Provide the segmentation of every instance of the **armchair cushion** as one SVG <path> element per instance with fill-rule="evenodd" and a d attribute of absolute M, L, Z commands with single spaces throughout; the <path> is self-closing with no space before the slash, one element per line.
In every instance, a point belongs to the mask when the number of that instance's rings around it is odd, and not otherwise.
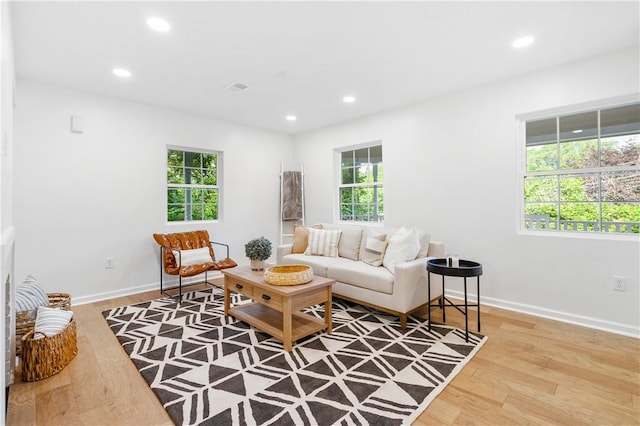
<path fill-rule="evenodd" d="M 210 253 L 210 249 L 207 247 L 197 249 L 181 250 L 172 250 L 174 256 L 179 262 L 180 266 L 190 266 L 200 264 L 213 262 L 213 260 Z"/>

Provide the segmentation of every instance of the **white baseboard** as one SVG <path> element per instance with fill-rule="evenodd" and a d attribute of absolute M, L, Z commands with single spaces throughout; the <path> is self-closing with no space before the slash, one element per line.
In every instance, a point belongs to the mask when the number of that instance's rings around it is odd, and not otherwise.
<path fill-rule="evenodd" d="M 72 305 L 80 305 L 131 295 L 160 289 L 160 281 L 151 283 L 107 292 L 84 296 L 76 297 L 72 297 Z M 184 291 L 184 287 L 188 285 L 198 283 L 203 281 L 204 277 L 202 274 L 195 277 L 183 278 L 182 282 Z M 166 291 L 178 287 L 178 279 L 172 279 L 170 280 L 165 280 L 163 286 Z M 208 280 L 218 279 L 223 277 L 222 273 L 216 272 L 208 273 Z"/>
<path fill-rule="evenodd" d="M 493 298 L 487 297 L 481 297 L 481 306 L 485 305 L 535 316 L 599 330 L 636 338 L 640 338 L 640 328 L 625 324 L 608 321 L 596 318 L 572 314 L 555 310 Z M 464 300 L 464 292 L 458 291 L 446 290 L 446 296 L 462 300 Z M 468 294 L 468 299 L 469 303 L 476 303 L 476 294 Z"/>

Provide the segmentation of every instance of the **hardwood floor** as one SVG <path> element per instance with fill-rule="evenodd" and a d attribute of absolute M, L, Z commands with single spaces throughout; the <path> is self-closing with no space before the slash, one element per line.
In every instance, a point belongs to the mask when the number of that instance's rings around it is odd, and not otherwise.
<path fill-rule="evenodd" d="M 488 341 L 469 363 L 420 416 L 413 425 L 485 424 L 489 425 L 546 424 L 640 425 L 640 340 L 494 308 L 482 306 L 482 333 L 489 336 Z M 72 307 L 77 319 L 79 352 L 76 358 L 58 375 L 38 382 L 24 383 L 17 377 L 17 383 L 11 386 L 6 424 L 11 426 L 46 425 L 173 425 L 171 420 L 118 343 L 101 314 L 103 310 L 161 297 L 158 291 Z M 447 312 L 447 324 L 464 327 L 463 316 L 450 308 Z M 440 311 L 436 309 L 432 313 L 432 320 L 441 320 Z M 475 330 L 476 322 L 470 319 L 470 329 Z"/>

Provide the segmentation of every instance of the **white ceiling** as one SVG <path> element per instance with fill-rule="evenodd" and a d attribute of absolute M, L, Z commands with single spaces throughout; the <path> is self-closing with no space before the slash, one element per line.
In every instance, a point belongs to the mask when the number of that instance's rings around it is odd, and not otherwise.
<path fill-rule="evenodd" d="M 433 97 L 639 44 L 640 16 L 639 1 L 499 2 L 420 1 L 352 2 L 219 2 L 215 1 L 173 2 L 17 2 L 11 3 L 16 70 L 17 76 L 118 97 L 291 134 L 311 130 Z M 162 16 L 172 24 L 170 33 L 155 33 L 146 26 L 147 17 Z M 537 37 L 533 46 L 516 51 L 510 43 L 523 34 Z M 128 81 L 117 78 L 110 71 L 117 66 L 129 69 L 134 74 Z M 251 87 L 242 93 L 232 93 L 223 88 L 237 80 Z M 343 104 L 342 96 L 352 94 L 358 98 L 354 104 Z M 298 116 L 296 123 L 284 120 L 289 113 Z"/>

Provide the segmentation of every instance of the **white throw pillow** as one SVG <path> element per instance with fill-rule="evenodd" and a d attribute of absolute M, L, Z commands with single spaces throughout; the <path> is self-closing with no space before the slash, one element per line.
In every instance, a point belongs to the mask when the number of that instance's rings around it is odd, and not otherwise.
<path fill-rule="evenodd" d="M 342 231 L 338 230 L 329 230 L 310 228 L 309 233 L 308 245 L 304 255 L 314 255 L 332 257 L 338 257 L 338 244 Z"/>
<path fill-rule="evenodd" d="M 32 311 L 41 306 L 48 306 L 49 304 L 48 296 L 42 286 L 33 275 L 27 275 L 24 281 L 20 284 L 16 286 L 15 293 L 15 301 L 16 311 Z"/>
<path fill-rule="evenodd" d="M 367 237 L 362 260 L 367 264 L 378 267 L 382 265 L 383 260 L 386 248 L 387 247 L 386 234 L 379 234 L 369 231 Z"/>
<path fill-rule="evenodd" d="M 394 269 L 395 265 L 404 262 L 415 259 L 420 249 L 420 243 L 415 228 L 407 229 L 403 227 L 390 237 L 386 251 L 383 260 L 383 264 L 390 272 L 394 273 Z"/>
<path fill-rule="evenodd" d="M 209 262 L 213 262 L 210 252 L 208 247 L 202 247 L 204 248 L 185 250 L 172 250 L 178 264 L 181 266 L 188 266 L 206 263 Z"/>
<path fill-rule="evenodd" d="M 42 334 L 36 333 L 35 332 L 44 333 L 47 337 L 51 337 L 62 331 L 67 327 L 73 316 L 73 312 L 59 309 L 42 306 L 39 306 L 34 327 L 34 339 L 38 339 L 43 337 Z"/>

